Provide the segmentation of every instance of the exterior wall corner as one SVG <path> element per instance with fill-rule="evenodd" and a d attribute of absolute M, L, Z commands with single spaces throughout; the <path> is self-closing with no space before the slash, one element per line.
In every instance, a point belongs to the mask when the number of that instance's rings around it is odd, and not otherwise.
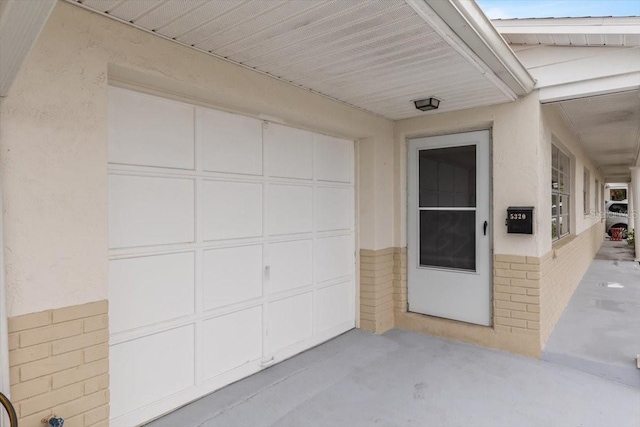
<path fill-rule="evenodd" d="M 394 315 L 393 311 L 394 301 L 394 247 L 378 250 L 369 250 L 361 249 L 360 254 L 360 328 L 376 333 L 383 333 L 394 327 Z"/>

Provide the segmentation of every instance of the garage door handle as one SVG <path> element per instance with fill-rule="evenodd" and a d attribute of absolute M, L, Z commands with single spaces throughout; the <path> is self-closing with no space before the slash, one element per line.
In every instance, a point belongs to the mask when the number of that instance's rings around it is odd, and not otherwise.
<path fill-rule="evenodd" d="M 483 230 L 484 235 L 486 236 L 487 232 L 488 222 L 486 221 L 484 221 Z"/>
<path fill-rule="evenodd" d="M 270 279 L 270 266 L 265 266 L 265 277 L 266 279 Z"/>
<path fill-rule="evenodd" d="M 272 355 L 270 358 L 266 359 L 262 359 L 260 363 L 261 367 L 266 367 L 274 364 L 275 363 L 275 359 Z"/>

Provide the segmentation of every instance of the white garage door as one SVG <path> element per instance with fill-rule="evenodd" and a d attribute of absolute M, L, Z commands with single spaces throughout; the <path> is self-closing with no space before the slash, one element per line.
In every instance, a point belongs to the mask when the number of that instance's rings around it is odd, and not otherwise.
<path fill-rule="evenodd" d="M 109 284 L 111 407 L 112 425 L 136 425 L 355 327 L 354 167 L 353 142 L 250 118 L 111 87 L 109 91 Z"/>

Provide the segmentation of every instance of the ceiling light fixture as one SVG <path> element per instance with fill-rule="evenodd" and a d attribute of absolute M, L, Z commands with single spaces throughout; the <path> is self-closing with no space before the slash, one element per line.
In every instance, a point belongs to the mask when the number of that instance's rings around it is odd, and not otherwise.
<path fill-rule="evenodd" d="M 437 98 L 432 97 L 427 99 L 415 100 L 413 101 L 415 105 L 416 109 L 418 109 L 422 111 L 426 111 L 435 110 L 439 108 L 439 103 L 440 105 L 441 100 Z"/>

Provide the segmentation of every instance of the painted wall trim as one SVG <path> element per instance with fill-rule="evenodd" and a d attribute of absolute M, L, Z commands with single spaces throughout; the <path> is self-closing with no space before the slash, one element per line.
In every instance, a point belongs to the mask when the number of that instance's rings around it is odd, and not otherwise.
<path fill-rule="evenodd" d="M 10 88 L 24 61 L 34 45 L 56 4 L 56 0 L 41 0 L 35 1 L 13 0 L 5 0 L 1 3 L 0 14 L 0 101 L 7 96 Z"/>
<path fill-rule="evenodd" d="M 498 86 L 491 76 L 507 87 L 512 94 L 523 96 L 531 92 L 534 88 L 535 80 L 530 74 L 475 1 L 453 0 L 406 0 L 415 10 L 416 7 L 424 9 L 422 5 L 429 7 L 440 17 L 445 24 L 446 40 L 454 41 L 462 50 L 485 66 L 485 76 Z M 430 22 L 436 31 L 443 29 L 441 25 Z"/>

